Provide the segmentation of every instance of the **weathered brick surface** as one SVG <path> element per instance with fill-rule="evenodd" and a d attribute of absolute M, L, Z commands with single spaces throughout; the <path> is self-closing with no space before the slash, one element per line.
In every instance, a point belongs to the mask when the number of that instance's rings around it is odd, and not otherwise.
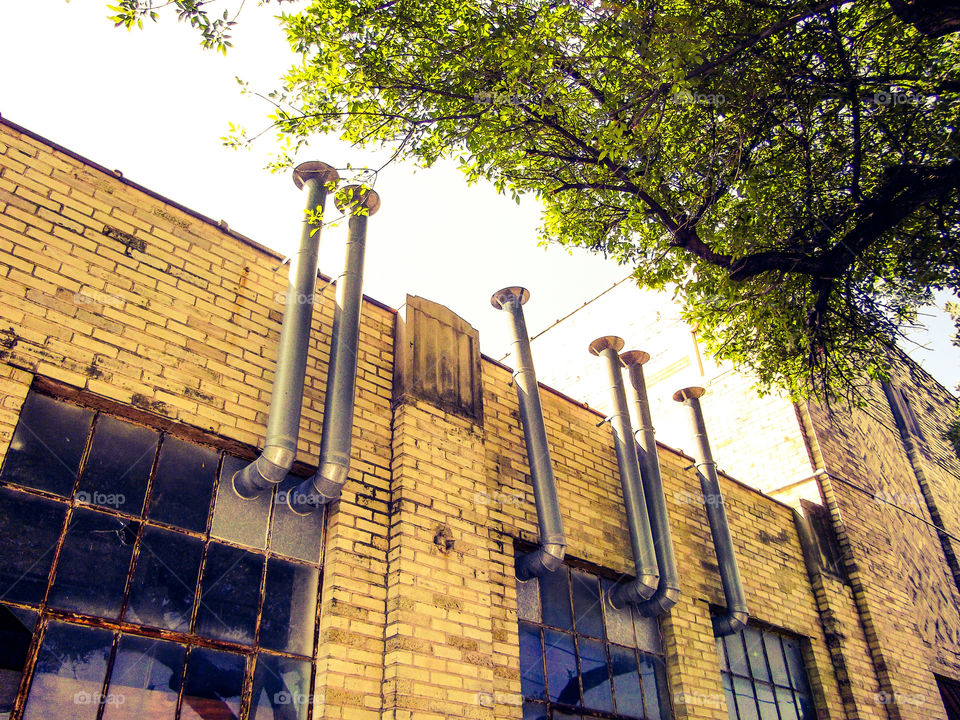
<path fill-rule="evenodd" d="M 369 300 L 363 307 L 352 469 L 341 499 L 328 512 L 314 717 L 401 720 L 521 717 L 513 540 L 537 541 L 537 528 L 516 395 L 508 368 L 482 360 L 483 423 L 407 396 L 394 398 L 394 313 Z M 0 455 L 5 452 L 23 400 L 34 377 L 48 378 L 253 447 L 263 443 L 287 273 L 276 255 L 212 222 L 0 122 Z M 846 553 L 851 584 L 805 568 L 791 508 L 725 476 L 721 480 L 752 617 L 808 639 L 808 670 L 822 718 L 942 718 L 932 672 L 960 677 L 958 594 L 929 521 L 931 501 L 950 532 L 960 536 L 960 510 L 956 498 L 957 461 L 939 435 L 949 397 L 921 372 L 899 378 L 922 424 L 927 491 L 910 517 L 822 475 L 823 494 Z M 755 402 L 748 380 L 707 367 L 711 389 L 703 405 L 722 466 L 793 502 L 816 486 L 790 484 L 820 468 L 895 498 L 917 497 L 918 486 L 880 392 L 865 413 L 834 418 L 775 399 Z M 707 522 L 689 457 L 663 446 L 659 452 L 683 586 L 680 602 L 662 622 L 671 698 L 676 718 L 726 718 L 710 618 L 710 606 L 724 602 Z M 612 438 L 600 414 L 553 391 L 543 390 L 544 411 L 571 557 L 621 573 L 632 568 Z M 327 287 L 314 311 L 298 460 L 315 464 L 320 438 L 335 289 Z M 685 350 L 650 374 L 652 385 L 671 386 L 694 361 Z M 909 702 L 877 703 L 879 691 Z"/>

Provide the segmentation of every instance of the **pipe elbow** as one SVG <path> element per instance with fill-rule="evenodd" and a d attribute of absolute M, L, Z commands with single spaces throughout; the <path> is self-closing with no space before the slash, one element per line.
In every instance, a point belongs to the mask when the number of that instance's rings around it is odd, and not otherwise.
<path fill-rule="evenodd" d="M 658 617 L 666 614 L 676 605 L 679 600 L 680 594 L 680 589 L 679 585 L 668 585 L 661 586 L 656 594 L 646 602 L 638 603 L 635 607 L 642 617 Z"/>
<path fill-rule="evenodd" d="M 738 633 L 745 628 L 749 619 L 749 613 L 746 607 L 730 608 L 725 615 L 714 617 L 712 623 L 715 636 L 719 637 Z"/>
<path fill-rule="evenodd" d="M 268 446 L 256 460 L 235 473 L 232 478 L 232 485 L 234 490 L 241 498 L 252 499 L 265 490 L 281 482 L 289 472 L 294 462 L 295 452 L 285 448 Z"/>
<path fill-rule="evenodd" d="M 288 506 L 291 511 L 299 515 L 306 515 L 310 514 L 320 507 L 328 504 L 339 498 L 342 488 L 346 482 L 349 470 L 349 462 L 325 461 L 320 464 L 315 475 L 302 483 L 287 493 L 286 500 Z"/>
<path fill-rule="evenodd" d="M 628 605 L 639 605 L 648 602 L 658 591 L 660 574 L 655 570 L 648 570 L 640 574 L 637 578 L 627 583 L 615 586 L 608 594 L 610 604 L 616 609 L 621 609 Z"/>
<path fill-rule="evenodd" d="M 520 580 L 525 581 L 556 571 L 562 566 L 565 556 L 565 543 L 547 543 L 542 545 L 537 549 L 518 558 L 515 564 L 516 575 Z"/>

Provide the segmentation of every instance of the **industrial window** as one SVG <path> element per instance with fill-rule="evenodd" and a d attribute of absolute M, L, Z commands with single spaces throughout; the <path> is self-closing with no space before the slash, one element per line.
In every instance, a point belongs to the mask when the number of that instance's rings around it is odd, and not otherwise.
<path fill-rule="evenodd" d="M 656 619 L 642 617 L 628 607 L 617 611 L 602 601 L 601 591 L 606 592 L 614 585 L 612 581 L 578 569 L 563 567 L 557 571 L 525 582 L 517 580 L 521 682 L 523 701 L 523 720 L 577 720 L 595 718 L 666 720 L 671 717 L 659 626 Z"/>
<path fill-rule="evenodd" d="M 804 667 L 799 639 L 785 634 L 749 626 L 739 633 L 716 639 L 717 648 L 730 720 L 815 720 L 816 716 Z"/>
<path fill-rule="evenodd" d="M 202 720 L 310 720 L 322 546 L 323 512 L 301 518 L 275 497 L 302 479 L 290 476 L 275 492 L 244 502 L 233 493 L 229 478 L 245 462 L 211 447 L 33 392 L 28 395 L 0 474 L 0 720 L 119 720 L 123 718 Z"/>

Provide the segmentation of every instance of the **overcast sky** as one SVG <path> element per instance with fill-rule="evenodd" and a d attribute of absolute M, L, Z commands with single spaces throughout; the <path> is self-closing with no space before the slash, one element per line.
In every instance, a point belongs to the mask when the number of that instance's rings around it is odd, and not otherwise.
<path fill-rule="evenodd" d="M 197 34 L 170 17 L 140 33 L 112 28 L 104 0 L 32 0 L 25 2 L 0 2 L 0 112 L 4 117 L 105 166 L 121 170 L 126 177 L 219 221 L 267 246 L 286 252 L 297 242 L 304 199 L 286 174 L 272 174 L 263 169 L 275 147 L 272 133 L 250 151 L 233 151 L 220 144 L 231 121 L 253 131 L 263 128 L 269 108 L 257 98 L 240 94 L 235 75 L 257 88 L 269 91 L 294 59 L 274 18 L 278 6 L 248 2 L 234 34 L 235 46 L 227 57 L 200 48 Z M 410 166 L 390 165 L 376 182 L 383 208 L 369 223 L 365 292 L 394 307 L 401 306 L 407 293 L 442 302 L 480 330 L 482 350 L 498 358 L 507 346 L 506 319 L 490 307 L 489 296 L 504 285 L 522 284 L 533 294 L 525 309 L 531 335 L 627 275 L 629 270 L 592 254 L 536 246 L 539 207 L 530 200 L 518 205 L 484 185 L 467 186 L 461 173 L 450 164 L 414 172 Z M 960 380 L 960 353 L 949 345 L 950 324 L 941 316 L 919 340 L 936 350 L 914 349 L 910 354 L 952 389 Z M 321 160 L 335 166 L 377 166 L 382 158 L 357 151 L 331 138 L 317 138 L 297 160 Z M 321 245 L 320 271 L 335 275 L 342 265 L 343 226 L 325 232 Z M 563 333 L 562 324 L 550 333 Z"/>

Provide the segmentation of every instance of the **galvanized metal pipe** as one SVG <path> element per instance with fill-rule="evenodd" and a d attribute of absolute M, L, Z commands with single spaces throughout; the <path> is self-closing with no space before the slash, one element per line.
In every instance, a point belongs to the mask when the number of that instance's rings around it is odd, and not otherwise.
<path fill-rule="evenodd" d="M 726 606 L 726 615 L 713 617 L 714 633 L 717 637 L 736 633 L 745 627 L 749 618 L 749 613 L 724 506 L 724 500 L 720 490 L 716 466 L 709 443 L 699 399 L 704 393 L 703 387 L 689 387 L 675 392 L 673 399 L 684 404 L 688 408 L 691 427 L 697 446 L 697 459 L 696 463 L 709 524 L 711 529 Z"/>
<path fill-rule="evenodd" d="M 297 451 L 303 392 L 317 274 L 317 263 L 321 225 L 316 221 L 322 213 L 329 184 L 338 182 L 339 176 L 335 169 L 321 161 L 300 164 L 294 171 L 293 179 L 298 188 L 307 190 L 306 212 L 299 247 L 291 259 L 284 314 L 280 335 L 275 378 L 273 386 L 264 449 L 257 459 L 233 475 L 232 482 L 234 490 L 243 498 L 250 499 L 283 480 L 292 467 Z"/>
<path fill-rule="evenodd" d="M 619 353 L 625 342 L 617 336 L 604 336 L 593 341 L 588 348 L 590 353 L 603 358 L 606 362 L 614 411 L 608 419 L 612 428 L 625 510 L 634 563 L 635 579 L 629 582 L 616 585 L 608 595 L 609 602 L 616 608 L 646 601 L 658 590 L 659 575 L 654 538 L 652 532 L 642 483 L 635 439 L 631 425 L 622 375 Z"/>
<path fill-rule="evenodd" d="M 620 355 L 620 359 L 627 369 L 633 401 L 639 426 L 635 434 L 640 450 L 640 468 L 651 529 L 655 541 L 656 557 L 660 578 L 656 593 L 646 601 L 636 605 L 637 610 L 644 616 L 658 616 L 666 613 L 677 603 L 680 593 L 680 583 L 662 480 L 655 437 L 645 382 L 643 366 L 649 359 L 649 354 L 642 351 L 628 351 Z"/>
<path fill-rule="evenodd" d="M 367 225 L 367 219 L 379 209 L 380 201 L 377 192 L 354 185 L 346 187 L 337 202 L 338 210 L 351 213 L 344 271 L 338 280 L 326 390 L 319 462 L 316 473 L 288 494 L 287 503 L 294 512 L 305 515 L 338 498 L 347 478 L 350 466 L 360 325 L 363 292 L 362 288 Z"/>
<path fill-rule="evenodd" d="M 502 289 L 492 296 L 491 305 L 508 313 L 513 333 L 513 355 L 516 367 L 513 373 L 518 399 L 537 514 L 540 544 L 538 549 L 522 556 L 516 560 L 516 571 L 518 579 L 525 580 L 554 571 L 561 567 L 565 554 L 566 543 L 553 469 L 548 446 L 539 391 L 522 306 L 529 298 L 529 291 L 517 286 Z"/>

